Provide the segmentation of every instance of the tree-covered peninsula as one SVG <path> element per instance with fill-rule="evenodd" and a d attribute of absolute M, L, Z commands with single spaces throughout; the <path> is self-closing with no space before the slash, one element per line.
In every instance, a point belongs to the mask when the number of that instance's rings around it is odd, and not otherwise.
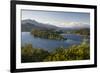
<path fill-rule="evenodd" d="M 55 31 L 49 30 L 41 30 L 33 29 L 31 32 L 31 34 L 35 36 L 36 37 L 45 38 L 45 39 L 58 40 L 66 40 L 66 38 L 65 38 L 61 35 L 60 34 L 60 33 Z"/>

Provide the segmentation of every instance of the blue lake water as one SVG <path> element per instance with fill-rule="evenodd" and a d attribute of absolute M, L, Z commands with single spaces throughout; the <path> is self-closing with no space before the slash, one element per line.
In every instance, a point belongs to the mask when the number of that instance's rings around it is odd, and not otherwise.
<path fill-rule="evenodd" d="M 71 34 L 61 34 L 66 38 L 68 39 L 63 41 L 59 40 L 54 40 L 46 39 L 35 37 L 34 36 L 29 33 L 31 32 L 22 32 L 21 35 L 21 44 L 24 45 L 29 43 L 32 44 L 33 47 L 37 48 L 41 48 L 46 50 L 51 51 L 56 48 L 59 47 L 63 47 L 61 46 L 66 47 L 68 47 L 74 44 L 79 44 L 83 41 L 83 37 L 79 35 Z"/>

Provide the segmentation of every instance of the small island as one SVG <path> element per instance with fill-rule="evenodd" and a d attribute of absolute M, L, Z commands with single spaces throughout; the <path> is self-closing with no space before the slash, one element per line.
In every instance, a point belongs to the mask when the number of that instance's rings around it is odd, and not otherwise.
<path fill-rule="evenodd" d="M 31 32 L 31 34 L 35 36 L 36 37 L 45 38 L 45 39 L 58 40 L 67 40 L 67 38 L 65 38 L 61 35 L 60 34 L 60 33 L 55 31 L 49 30 L 43 30 L 33 29 Z"/>

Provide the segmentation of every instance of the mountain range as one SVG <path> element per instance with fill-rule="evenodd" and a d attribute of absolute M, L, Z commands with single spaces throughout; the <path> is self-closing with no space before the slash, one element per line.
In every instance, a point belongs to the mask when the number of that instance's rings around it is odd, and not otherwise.
<path fill-rule="evenodd" d="M 28 32 L 32 30 L 33 29 L 46 30 L 62 30 L 63 31 L 68 30 L 72 30 L 84 28 L 89 28 L 89 26 L 84 26 L 86 25 L 83 26 L 79 26 L 82 24 L 78 25 L 80 24 L 77 25 L 77 23 L 75 27 L 75 23 L 73 27 L 68 27 L 70 28 L 66 27 L 57 27 L 59 26 L 49 24 L 41 23 L 35 20 L 27 19 L 26 20 L 22 20 L 21 23 L 21 31 L 23 32 L 24 31 Z"/>
<path fill-rule="evenodd" d="M 31 31 L 33 29 L 48 30 L 53 30 L 58 28 L 58 27 L 48 24 L 40 23 L 34 20 L 26 19 L 28 20 L 22 20 L 21 23 L 21 31 Z"/>

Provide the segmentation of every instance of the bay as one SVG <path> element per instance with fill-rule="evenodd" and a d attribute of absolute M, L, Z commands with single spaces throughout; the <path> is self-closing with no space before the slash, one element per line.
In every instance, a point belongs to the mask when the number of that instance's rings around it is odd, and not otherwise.
<path fill-rule="evenodd" d="M 26 44 L 33 44 L 31 45 L 35 48 L 41 48 L 45 50 L 50 51 L 54 50 L 55 48 L 62 47 L 68 47 L 72 45 L 76 45 L 81 43 L 83 41 L 83 37 L 81 35 L 71 34 L 60 34 L 66 38 L 68 39 L 63 41 L 64 40 L 55 40 L 45 39 L 37 37 L 34 37 L 33 34 L 32 36 L 30 32 L 21 32 L 21 45 L 24 46 Z"/>

